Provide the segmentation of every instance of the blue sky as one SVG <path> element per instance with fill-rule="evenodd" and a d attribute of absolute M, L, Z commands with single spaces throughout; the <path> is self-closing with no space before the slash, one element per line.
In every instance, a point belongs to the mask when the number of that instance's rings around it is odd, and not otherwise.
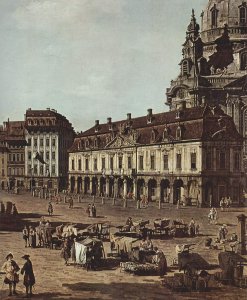
<path fill-rule="evenodd" d="M 185 32 L 191 16 L 191 9 L 194 7 L 198 22 L 200 22 L 200 14 L 207 4 L 207 0 L 22 0 L 0 0 L 0 123 L 9 118 L 13 120 L 22 120 L 27 108 L 38 109 L 53 108 L 68 118 L 77 131 L 83 131 L 94 125 L 94 120 L 99 119 L 101 123 L 106 122 L 106 117 L 112 117 L 113 121 L 125 118 L 128 112 L 132 113 L 132 117 L 145 115 L 148 108 L 153 108 L 154 113 L 167 110 L 165 104 L 165 92 L 170 83 L 178 74 L 179 70 L 178 64 L 181 58 L 181 46 L 185 38 Z"/>

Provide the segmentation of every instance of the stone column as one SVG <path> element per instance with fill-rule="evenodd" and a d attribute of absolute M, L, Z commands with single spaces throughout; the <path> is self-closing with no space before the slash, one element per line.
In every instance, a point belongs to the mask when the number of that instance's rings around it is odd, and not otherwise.
<path fill-rule="evenodd" d="M 85 180 L 86 179 L 82 178 L 81 190 L 81 194 L 84 194 L 85 190 L 84 189 L 85 184 Z"/>
<path fill-rule="evenodd" d="M 91 176 L 90 179 L 90 186 L 89 184 L 90 195 L 92 195 L 92 192 L 93 188 L 92 190 L 93 184 L 93 182 Z"/>
<path fill-rule="evenodd" d="M 78 183 L 78 178 L 79 177 L 75 176 L 75 180 L 74 193 L 77 193 Z"/>
<path fill-rule="evenodd" d="M 109 178 L 106 178 L 106 197 L 109 197 Z"/>
<path fill-rule="evenodd" d="M 171 183 L 170 186 L 169 203 L 172 204 L 173 204 L 173 199 L 174 195 L 172 194 L 174 194 L 174 190 L 173 183 Z"/>
<path fill-rule="evenodd" d="M 160 202 L 161 199 L 160 194 L 160 190 L 161 192 L 160 188 L 160 184 L 158 181 L 156 191 L 156 201 Z"/>
<path fill-rule="evenodd" d="M 126 198 L 127 198 L 127 181 L 125 178 L 123 184 L 124 182 L 124 188 L 123 197 Z"/>
<path fill-rule="evenodd" d="M 133 192 L 134 200 L 137 200 L 137 179 L 134 179 L 133 182 Z"/>
<path fill-rule="evenodd" d="M 240 214 L 242 215 L 237 216 L 238 220 L 238 236 L 239 242 L 240 244 L 238 248 L 238 252 L 242 255 L 245 255 L 246 253 L 246 218 L 247 218 L 244 214 Z"/>
<path fill-rule="evenodd" d="M 114 192 L 113 192 L 115 199 L 117 197 L 118 193 L 118 184 L 117 179 L 114 179 Z"/>

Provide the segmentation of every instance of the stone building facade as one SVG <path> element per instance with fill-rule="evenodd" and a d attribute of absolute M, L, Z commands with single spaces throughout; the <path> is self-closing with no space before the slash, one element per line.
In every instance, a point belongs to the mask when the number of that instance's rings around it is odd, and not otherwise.
<path fill-rule="evenodd" d="M 25 173 L 25 148 L 26 144 L 25 135 L 24 121 L 11 121 L 7 120 L 1 128 L 1 133 L 0 135 L 2 152 L 1 157 L 1 166 L 2 164 L 1 173 L 1 189 L 13 189 L 17 187 L 24 187 Z"/>
<path fill-rule="evenodd" d="M 239 0 L 209 0 L 205 9 L 201 14 L 201 19 L 198 24 L 193 10 L 192 17 L 186 32 L 186 37 L 183 46 L 183 55 L 180 65 L 180 71 L 179 75 L 176 79 L 171 81 L 171 86 L 166 91 L 167 99 L 166 103 L 171 110 L 175 110 L 186 102 L 186 107 L 195 107 L 206 103 L 212 106 L 216 105 L 220 105 L 224 112 L 233 118 L 238 131 L 244 138 L 244 154 L 245 172 L 247 169 L 247 64 L 247 1 Z"/>
<path fill-rule="evenodd" d="M 45 110 L 35 110 L 29 109 L 26 111 L 25 120 L 26 135 L 25 136 L 27 143 L 25 150 L 25 164 L 26 186 L 29 189 L 36 187 L 44 187 L 56 189 L 63 189 L 67 186 L 68 164 L 68 154 L 67 150 L 71 147 L 75 136 L 73 128 L 70 122 L 63 116 L 53 109 L 48 108 Z"/>
<path fill-rule="evenodd" d="M 218 107 L 210 108 L 207 104 L 192 108 L 180 107 L 179 109 L 164 113 L 154 114 L 150 108 L 146 117 L 131 118 L 131 114 L 127 114 L 127 120 L 113 122 L 109 117 L 106 124 L 100 124 L 98 120 L 95 121 L 95 126 L 76 137 L 72 146 L 69 151 L 69 188 L 70 192 L 102 196 L 140 199 L 146 196 L 149 201 L 159 200 L 175 204 L 178 200 L 201 206 L 218 205 L 221 197 L 231 196 L 235 204 L 239 204 L 242 195 L 243 185 L 242 175 L 243 171 L 241 163 L 242 155 L 242 137 L 237 131 L 231 117 L 227 115 Z"/>

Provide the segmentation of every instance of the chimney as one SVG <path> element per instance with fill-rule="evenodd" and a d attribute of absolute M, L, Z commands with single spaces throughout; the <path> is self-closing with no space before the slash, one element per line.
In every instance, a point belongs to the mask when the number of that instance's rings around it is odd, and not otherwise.
<path fill-rule="evenodd" d="M 130 121 L 131 119 L 131 113 L 127 113 L 127 120 Z"/>
<path fill-rule="evenodd" d="M 50 108 L 46 108 L 46 110 L 50 110 Z"/>
<path fill-rule="evenodd" d="M 98 127 L 99 125 L 99 120 L 95 120 L 95 127 Z"/>
<path fill-rule="evenodd" d="M 113 118 L 109 117 L 107 119 L 107 124 L 111 125 L 110 124 L 112 123 L 112 119 Z"/>
<path fill-rule="evenodd" d="M 147 121 L 148 125 L 150 123 L 152 123 L 152 109 L 151 108 L 147 110 Z"/>

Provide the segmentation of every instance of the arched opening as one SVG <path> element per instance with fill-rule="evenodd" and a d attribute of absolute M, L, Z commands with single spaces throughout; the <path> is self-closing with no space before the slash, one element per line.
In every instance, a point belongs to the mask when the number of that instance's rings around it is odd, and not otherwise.
<path fill-rule="evenodd" d="M 160 183 L 160 196 L 161 202 L 169 203 L 170 193 L 170 183 L 168 179 L 162 179 Z"/>
<path fill-rule="evenodd" d="M 232 185 L 232 190 L 231 197 L 232 203 L 233 203 L 237 205 L 241 204 L 240 203 L 240 201 L 242 193 L 242 188 L 239 182 L 235 181 L 234 181 Z"/>
<path fill-rule="evenodd" d="M 219 206 L 220 200 L 223 198 L 227 197 L 228 192 L 226 187 L 230 185 L 225 181 L 223 180 L 219 180 L 217 186 L 217 194 L 216 201 L 215 205 L 218 206 Z"/>
<path fill-rule="evenodd" d="M 206 181 L 205 188 L 205 205 L 211 207 L 215 207 L 216 205 L 217 207 L 216 202 L 213 196 L 213 183 L 209 181 L 207 183 Z"/>
<path fill-rule="evenodd" d="M 124 183 L 122 178 L 119 178 L 118 181 L 118 187 L 117 196 L 118 198 L 122 198 L 123 197 L 124 189 Z"/>
<path fill-rule="evenodd" d="M 145 183 L 144 179 L 138 179 L 137 182 L 137 199 L 140 200 L 143 196 L 145 192 Z"/>
<path fill-rule="evenodd" d="M 199 186 L 197 181 L 196 180 L 192 180 L 188 182 L 188 192 L 189 204 L 197 206 L 198 204 L 200 191 L 199 190 Z"/>
<path fill-rule="evenodd" d="M 114 195 L 114 178 L 109 178 L 109 197 L 113 197 Z"/>
<path fill-rule="evenodd" d="M 101 177 L 100 180 L 100 196 L 105 196 L 106 192 L 106 179 L 103 177 Z"/>
<path fill-rule="evenodd" d="M 35 179 L 30 179 L 29 183 L 30 189 L 31 191 L 32 189 L 33 188 L 36 186 L 36 183 Z"/>
<path fill-rule="evenodd" d="M 157 183 L 155 179 L 150 179 L 148 182 L 148 201 L 156 201 L 156 193 Z"/>
<path fill-rule="evenodd" d="M 90 191 L 90 178 L 89 177 L 85 177 L 84 180 L 84 194 L 88 194 Z"/>
<path fill-rule="evenodd" d="M 98 191 L 98 181 L 97 177 L 93 177 L 92 180 L 92 195 L 96 195 Z"/>
<path fill-rule="evenodd" d="M 173 203 L 176 204 L 177 204 L 178 200 L 180 203 L 184 194 L 184 190 L 183 185 L 184 187 L 183 181 L 180 179 L 176 180 L 175 179 L 173 186 L 173 194 L 174 192 L 173 199 Z"/>
<path fill-rule="evenodd" d="M 127 178 L 127 196 L 128 198 L 132 198 L 133 196 L 133 179 L 131 178 Z"/>
<path fill-rule="evenodd" d="M 82 178 L 80 177 L 78 177 L 77 182 L 77 193 L 81 193 L 82 189 Z"/>

